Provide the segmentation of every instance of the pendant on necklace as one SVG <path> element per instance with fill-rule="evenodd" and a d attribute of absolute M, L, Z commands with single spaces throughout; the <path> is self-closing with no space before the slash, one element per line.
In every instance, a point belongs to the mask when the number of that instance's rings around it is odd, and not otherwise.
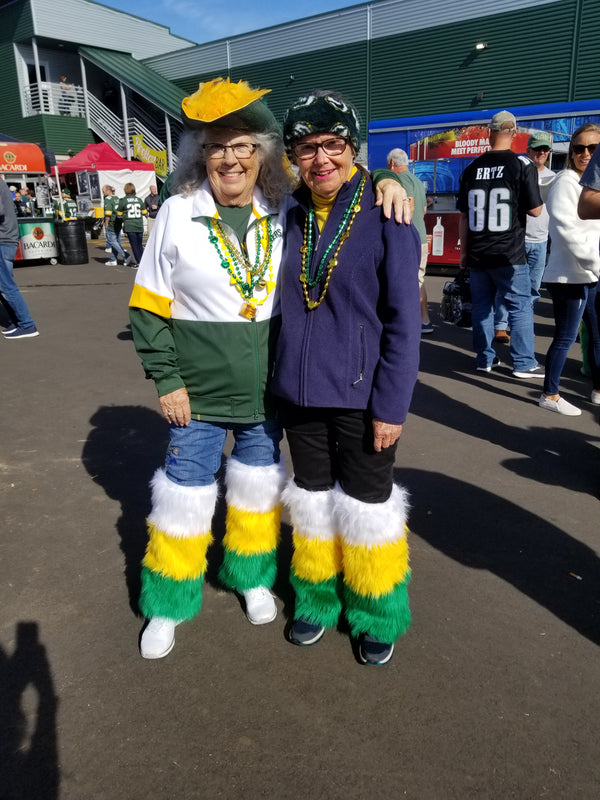
<path fill-rule="evenodd" d="M 244 318 L 250 320 L 254 319 L 256 315 L 256 307 L 249 302 L 244 302 L 240 308 L 239 315 Z"/>
<path fill-rule="evenodd" d="M 263 291 L 267 286 L 267 281 L 263 278 L 256 283 L 255 289 L 259 291 Z"/>

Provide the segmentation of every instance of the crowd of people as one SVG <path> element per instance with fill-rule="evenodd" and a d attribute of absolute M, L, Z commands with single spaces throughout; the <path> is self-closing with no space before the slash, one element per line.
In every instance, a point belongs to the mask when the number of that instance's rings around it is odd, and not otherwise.
<path fill-rule="evenodd" d="M 579 416 L 582 410 L 559 395 L 559 383 L 569 350 L 578 337 L 583 319 L 586 358 L 593 384 L 590 402 L 600 406 L 600 338 L 596 287 L 600 271 L 600 220 L 580 218 L 578 208 L 584 174 L 600 141 L 600 125 L 586 122 L 575 130 L 570 140 L 565 169 L 556 175 L 545 166 L 551 149 L 552 138 L 542 130 L 529 136 L 527 156 L 516 155 L 511 148 L 517 129 L 516 119 L 509 111 L 500 111 L 490 121 L 490 150 L 472 162 L 461 175 L 458 205 L 461 215 L 461 268 L 469 270 L 472 300 L 473 342 L 478 370 L 490 372 L 502 365 L 492 343 L 500 341 L 509 344 L 513 377 L 544 380 L 539 400 L 539 407 L 564 415 Z M 543 366 L 536 361 L 533 311 L 542 284 L 551 295 L 555 324 L 553 337 Z"/>

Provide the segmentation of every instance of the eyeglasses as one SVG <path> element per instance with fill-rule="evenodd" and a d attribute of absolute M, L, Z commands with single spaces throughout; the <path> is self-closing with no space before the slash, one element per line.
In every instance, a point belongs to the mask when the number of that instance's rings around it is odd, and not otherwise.
<path fill-rule="evenodd" d="M 224 158 L 226 150 L 231 150 L 235 157 L 242 160 L 250 158 L 255 152 L 258 146 L 257 144 L 248 142 L 238 143 L 232 145 L 223 145 L 216 143 L 207 143 L 202 145 L 208 159 Z"/>
<path fill-rule="evenodd" d="M 571 144 L 572 151 L 576 154 L 579 155 L 583 154 L 586 149 L 590 154 L 593 154 L 597 147 L 599 143 L 593 143 L 588 145 L 580 144 Z"/>
<path fill-rule="evenodd" d="M 320 147 L 326 155 L 331 156 L 341 155 L 346 149 L 348 144 L 347 140 L 340 137 L 336 137 L 327 140 L 323 142 L 317 143 L 300 142 L 292 147 L 292 151 L 296 157 L 302 160 L 306 160 L 314 158 L 317 154 Z"/>

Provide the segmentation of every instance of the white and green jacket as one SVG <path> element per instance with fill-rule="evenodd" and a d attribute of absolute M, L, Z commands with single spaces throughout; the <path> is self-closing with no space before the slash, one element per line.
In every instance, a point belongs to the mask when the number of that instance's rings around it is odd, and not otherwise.
<path fill-rule="evenodd" d="M 130 302 L 130 317 L 135 345 L 148 378 L 154 379 L 159 397 L 184 386 L 189 393 L 192 415 L 194 419 L 248 423 L 260 421 L 274 412 L 267 388 L 274 360 L 274 349 L 280 324 L 279 291 L 272 290 L 263 304 L 258 306 L 255 319 L 249 320 L 239 316 L 243 301 L 208 236 L 208 219 L 220 217 L 206 181 L 201 188 L 188 197 L 173 196 L 164 203 L 157 216 L 139 268 Z M 255 262 L 255 225 L 269 215 L 274 235 L 271 270 L 264 276 L 270 281 L 277 281 L 282 248 L 282 213 L 267 204 L 260 190 L 256 188 L 246 238 L 249 260 Z M 228 235 L 236 242 L 234 231 L 226 227 Z"/>

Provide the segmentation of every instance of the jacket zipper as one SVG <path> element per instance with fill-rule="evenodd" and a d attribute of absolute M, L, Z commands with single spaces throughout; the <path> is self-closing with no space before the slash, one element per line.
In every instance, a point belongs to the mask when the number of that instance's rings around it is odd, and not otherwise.
<path fill-rule="evenodd" d="M 360 367 L 359 376 L 357 380 L 352 383 L 353 386 L 357 384 L 363 380 L 364 369 L 365 365 L 365 353 L 364 330 L 364 326 L 360 324 L 359 328 L 360 334 Z"/>

